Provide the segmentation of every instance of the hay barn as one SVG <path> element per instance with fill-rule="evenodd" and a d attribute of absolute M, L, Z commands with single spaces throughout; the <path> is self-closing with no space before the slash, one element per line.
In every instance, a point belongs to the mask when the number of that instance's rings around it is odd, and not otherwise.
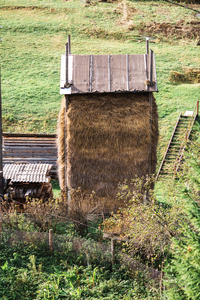
<path fill-rule="evenodd" d="M 91 194 L 93 190 L 99 198 L 115 199 L 118 192 L 118 185 L 126 180 L 130 181 L 135 175 L 140 177 L 156 172 L 156 151 L 158 139 L 158 119 L 157 108 L 153 92 L 157 91 L 155 63 L 154 53 L 138 55 L 74 55 L 70 54 L 69 44 L 66 44 L 66 54 L 61 57 L 61 87 L 60 91 L 64 96 L 59 115 L 57 136 L 59 181 L 62 191 L 71 191 L 79 188 L 86 194 Z"/>

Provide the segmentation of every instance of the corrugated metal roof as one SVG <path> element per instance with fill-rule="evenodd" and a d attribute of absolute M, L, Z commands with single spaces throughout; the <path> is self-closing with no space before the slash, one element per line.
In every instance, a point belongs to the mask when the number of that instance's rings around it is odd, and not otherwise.
<path fill-rule="evenodd" d="M 4 166 L 3 171 L 3 177 L 7 179 L 11 179 L 12 182 L 23 182 L 48 183 L 49 181 L 49 172 L 52 166 L 51 164 L 8 164 Z"/>
<path fill-rule="evenodd" d="M 62 54 L 61 61 L 61 72 L 60 93 L 63 94 L 92 93 L 99 92 L 97 93 L 112 92 L 153 92 L 157 91 L 156 69 L 155 64 L 155 56 L 153 53 L 153 60 L 151 60 L 150 54 L 132 55 L 70 55 L 68 57 L 68 71 L 67 75 L 68 81 L 68 85 L 66 88 L 66 56 Z M 147 84 L 150 79 L 150 70 L 152 70 L 152 85 Z M 150 67 L 152 62 L 152 68 Z"/>

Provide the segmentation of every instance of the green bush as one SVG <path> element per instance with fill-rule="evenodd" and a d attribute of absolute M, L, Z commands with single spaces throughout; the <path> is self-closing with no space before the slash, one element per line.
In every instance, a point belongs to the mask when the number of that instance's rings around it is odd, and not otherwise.
<path fill-rule="evenodd" d="M 182 225 L 182 236 L 178 239 L 172 239 L 172 244 L 171 249 L 173 258 L 169 265 L 167 266 L 166 270 L 168 275 L 168 279 L 166 282 L 168 289 L 167 293 L 170 299 L 200 299 L 200 269 L 199 265 L 200 251 L 200 208 L 198 204 L 190 199 L 186 205 L 186 213 L 188 217 L 188 222 Z"/>
<path fill-rule="evenodd" d="M 200 161 L 199 157 L 200 151 L 198 140 L 191 143 L 189 155 L 190 159 L 190 163 L 188 171 L 187 179 L 184 183 L 185 187 L 184 192 L 182 195 L 182 200 L 184 203 L 184 212 L 185 216 L 182 221 L 178 238 L 173 238 L 172 240 L 171 249 L 172 259 L 166 267 L 166 278 L 165 282 L 167 289 L 166 293 L 169 299 L 200 299 L 200 226 L 200 204 L 199 200 L 200 190 Z"/>

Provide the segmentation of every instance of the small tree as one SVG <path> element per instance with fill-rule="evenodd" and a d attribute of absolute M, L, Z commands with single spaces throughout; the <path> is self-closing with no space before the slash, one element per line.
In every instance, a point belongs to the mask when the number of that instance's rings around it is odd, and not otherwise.
<path fill-rule="evenodd" d="M 127 207 L 120 209 L 118 213 L 113 215 L 108 219 L 104 221 L 104 232 L 119 236 L 123 239 L 129 240 L 125 247 L 133 254 L 140 253 L 144 260 L 152 262 L 155 257 L 162 256 L 167 248 L 169 247 L 171 237 L 175 235 L 178 231 L 178 220 L 181 215 L 181 208 L 179 204 L 175 203 L 171 206 L 156 201 L 153 190 L 151 188 L 154 182 L 148 178 L 146 180 L 137 178 L 132 181 L 130 185 L 125 184 L 121 186 L 121 192 L 119 196 L 119 201 L 123 202 L 125 198 L 125 202 L 129 198 L 129 204 Z"/>

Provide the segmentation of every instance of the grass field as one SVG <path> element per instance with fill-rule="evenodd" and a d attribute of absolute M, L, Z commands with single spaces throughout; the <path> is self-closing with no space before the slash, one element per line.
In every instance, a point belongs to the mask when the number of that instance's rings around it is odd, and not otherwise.
<path fill-rule="evenodd" d="M 157 73 L 159 93 L 155 95 L 157 100 L 160 122 L 160 150 L 164 146 L 170 135 L 179 111 L 192 110 L 199 96 L 199 83 L 172 84 L 169 79 L 171 72 L 186 68 L 199 68 L 199 47 L 197 43 L 199 26 L 189 24 L 192 29 L 187 27 L 188 22 L 200 22 L 193 11 L 159 1 L 119 1 L 111 3 L 92 1 L 92 5 L 85 6 L 84 1 L 77 0 L 69 1 L 62 1 L 58 0 L 52 1 L 15 1 L 3 0 L 0 7 L 1 25 L 1 39 L 2 96 L 3 106 L 3 130 L 9 132 L 42 132 L 51 133 L 56 131 L 56 123 L 61 100 L 59 93 L 60 56 L 64 51 L 64 45 L 67 40 L 67 35 L 71 34 L 72 44 L 72 53 L 77 54 L 106 54 L 145 53 L 145 33 L 151 31 L 154 43 L 150 44 L 156 55 Z M 182 21 L 186 26 L 183 32 L 189 32 L 188 38 L 182 38 L 180 33 L 157 29 L 159 23 L 171 28 Z M 200 5 L 190 5 L 197 10 Z"/>
<path fill-rule="evenodd" d="M 200 18 L 196 17 L 196 12 L 161 1 L 140 1 L 122 0 L 105 2 L 91 1 L 91 5 L 85 5 L 85 0 L 1 0 L 0 9 L 1 28 L 0 33 L 1 67 L 3 119 L 3 131 L 26 133 L 30 132 L 45 133 L 55 133 L 61 101 L 59 93 L 60 73 L 60 56 L 64 53 L 68 35 L 71 34 L 72 54 L 143 54 L 146 50 L 145 36 L 149 36 L 151 41 L 150 45 L 156 56 L 156 64 L 159 93 L 155 94 L 158 106 L 160 134 L 158 152 L 158 161 L 160 162 L 180 111 L 192 110 L 200 97 L 199 68 L 200 58 L 199 54 Z M 0 245 L 0 299 L 114 299 L 118 300 L 145 299 L 166 299 L 162 294 L 162 279 L 156 287 L 148 280 L 146 281 L 145 274 L 137 270 L 131 273 L 125 268 L 119 265 L 112 267 L 110 253 L 99 251 L 98 245 L 103 239 L 96 228 L 89 229 L 80 252 L 74 251 L 70 241 L 77 238 L 72 222 L 68 223 L 63 211 L 59 213 L 60 219 L 55 216 L 56 208 L 50 219 L 46 210 L 26 215 L 17 213 L 9 209 L 7 213 L 0 211 L 2 218 L 2 229 Z M 179 195 L 174 182 L 174 186 L 167 182 L 157 184 L 156 193 L 159 201 L 173 203 Z M 49 228 L 54 228 L 54 250 L 52 253 L 48 246 L 48 232 Z M 151 263 L 155 269 L 162 270 L 162 257 Z M 22 242 L 19 235 L 30 232 L 30 242 Z M 135 259 L 147 264 L 143 252 L 135 254 Z M 192 260 L 197 252 L 191 251 L 190 239 L 186 245 Z M 57 181 L 53 181 L 55 197 L 60 195 Z M 200 4 L 187 4 L 192 8 L 200 11 Z M 56 238 L 60 239 L 63 252 L 56 245 Z M 188 177 L 192 177 L 195 172 L 188 166 Z M 176 80 L 177 74 L 183 74 L 184 80 Z M 194 189 L 188 180 L 187 189 Z M 41 242 L 38 238 L 43 235 L 47 238 Z M 170 189 L 174 192 L 168 202 Z M 197 76 L 191 77 L 195 69 Z M 99 233 L 95 237 L 94 229 Z M 199 151 L 197 147 L 193 154 Z M 195 131 L 199 130 L 198 123 Z M 108 244 L 104 241 L 104 246 Z"/>

